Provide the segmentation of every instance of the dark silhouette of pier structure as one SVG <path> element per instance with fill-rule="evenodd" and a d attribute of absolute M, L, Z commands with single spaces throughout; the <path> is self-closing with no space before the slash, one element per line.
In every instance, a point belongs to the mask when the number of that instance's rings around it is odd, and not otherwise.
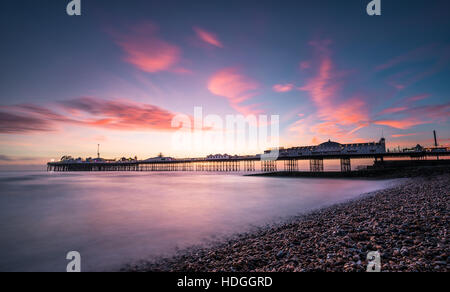
<path fill-rule="evenodd" d="M 263 160 L 260 155 L 252 156 L 234 156 L 229 158 L 219 159 L 200 158 L 156 160 L 113 161 L 91 162 L 70 161 L 50 162 L 47 166 L 47 171 L 65 172 L 88 171 L 142 171 L 173 172 L 177 171 L 194 172 L 194 171 L 201 172 L 277 172 L 280 165 L 284 167 L 284 171 L 289 172 L 295 172 L 299 171 L 299 161 L 304 160 L 310 160 L 310 172 L 324 172 L 324 160 L 340 160 L 341 172 L 349 172 L 352 170 L 351 163 L 351 159 L 374 159 L 374 165 L 382 166 L 385 159 L 408 159 L 412 161 L 425 160 L 429 158 L 438 160 L 441 157 L 446 157 L 450 156 L 450 151 L 443 152 L 389 152 L 378 154 L 326 154 L 318 155 L 279 157 L 275 160 Z"/>

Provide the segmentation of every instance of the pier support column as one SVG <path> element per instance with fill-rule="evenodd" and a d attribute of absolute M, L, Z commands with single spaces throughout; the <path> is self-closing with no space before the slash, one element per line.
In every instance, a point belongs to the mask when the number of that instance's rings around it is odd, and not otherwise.
<path fill-rule="evenodd" d="M 374 166 L 379 168 L 383 168 L 384 166 L 384 157 L 382 156 L 378 157 L 375 157 L 375 159 Z"/>
<path fill-rule="evenodd" d="M 261 163 L 261 170 L 264 172 L 273 172 L 277 171 L 277 166 L 276 161 L 272 161 L 266 160 L 268 161 L 262 160 Z"/>
<path fill-rule="evenodd" d="M 292 160 L 285 160 L 284 163 L 284 170 L 287 172 L 294 172 L 299 170 L 298 165 L 298 160 L 294 160 L 296 159 Z"/>
<path fill-rule="evenodd" d="M 351 172 L 351 162 L 350 158 L 341 158 L 341 171 L 344 172 Z"/>
<path fill-rule="evenodd" d="M 270 171 L 276 172 L 277 170 L 277 161 L 270 161 Z"/>
<path fill-rule="evenodd" d="M 323 159 L 311 159 L 310 162 L 310 168 L 311 172 L 323 172 L 324 170 L 324 166 Z"/>

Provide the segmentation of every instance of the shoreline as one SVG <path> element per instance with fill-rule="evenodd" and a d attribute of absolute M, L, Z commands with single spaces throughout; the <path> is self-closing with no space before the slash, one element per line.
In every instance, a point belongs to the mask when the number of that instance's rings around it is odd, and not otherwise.
<path fill-rule="evenodd" d="M 445 174 L 450 172 L 450 166 L 445 165 L 443 166 L 427 166 L 415 167 L 393 168 L 362 170 L 357 170 L 349 172 L 332 171 L 320 172 L 301 171 L 289 172 L 283 171 L 264 173 L 248 174 L 244 176 L 257 177 L 266 177 L 289 178 L 308 178 L 353 179 L 369 179 L 380 180 L 402 178 L 427 177 Z"/>
<path fill-rule="evenodd" d="M 382 271 L 434 271 L 447 272 L 450 246 L 447 237 L 447 227 L 450 221 L 448 207 L 448 198 L 450 194 L 450 171 L 444 174 L 434 175 L 427 173 L 408 180 L 396 186 L 368 194 L 364 194 L 353 200 L 314 211 L 310 213 L 292 218 L 281 224 L 263 228 L 252 233 L 242 234 L 211 247 L 188 249 L 172 257 L 142 262 L 126 266 L 120 271 L 133 272 L 170 271 L 177 272 L 274 272 L 347 271 L 364 272 L 367 265 L 367 252 L 378 250 L 381 254 Z"/>

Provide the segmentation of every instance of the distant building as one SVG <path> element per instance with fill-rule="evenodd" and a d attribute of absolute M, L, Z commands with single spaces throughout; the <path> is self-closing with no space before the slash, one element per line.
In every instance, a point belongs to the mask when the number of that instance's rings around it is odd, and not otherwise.
<path fill-rule="evenodd" d="M 425 151 L 430 152 L 448 152 L 450 151 L 450 147 L 443 146 L 441 147 L 437 147 L 425 148 Z"/>
<path fill-rule="evenodd" d="M 234 155 L 234 156 L 226 154 L 216 154 L 212 155 L 208 155 L 206 158 L 209 160 L 224 160 L 229 159 L 236 158 L 240 157 L 238 155 Z"/>
<path fill-rule="evenodd" d="M 215 154 L 213 155 L 209 155 L 205 158 L 212 160 L 216 160 L 229 159 L 232 157 L 230 155 L 226 154 Z"/>
<path fill-rule="evenodd" d="M 175 159 L 170 157 L 162 157 L 160 154 L 160 156 L 153 158 L 146 159 L 145 162 L 160 162 L 171 161 L 175 161 Z"/>
<path fill-rule="evenodd" d="M 413 148 L 407 148 L 403 149 L 403 152 L 416 152 L 414 153 L 423 152 L 434 152 L 432 153 L 441 152 L 446 152 L 450 151 L 450 147 L 443 146 L 433 147 L 423 147 L 419 144 Z"/>
<path fill-rule="evenodd" d="M 76 159 L 71 156 L 63 156 L 60 160 L 61 162 L 70 163 L 82 163 L 83 161 L 83 159 L 81 158 L 76 158 Z"/>
<path fill-rule="evenodd" d="M 133 158 L 129 158 L 123 157 L 119 159 L 118 162 L 133 162 L 137 161 L 137 157 Z"/>
<path fill-rule="evenodd" d="M 403 149 L 403 152 L 424 152 L 426 149 L 419 144 L 418 143 L 415 147 L 411 148 L 407 148 Z"/>
<path fill-rule="evenodd" d="M 74 160 L 75 159 L 71 156 L 65 156 L 61 157 L 60 161 L 63 162 L 73 162 Z"/>
<path fill-rule="evenodd" d="M 360 143 L 346 144 L 342 144 L 329 140 L 329 141 L 316 146 L 309 146 L 297 147 L 285 149 L 280 149 L 280 156 L 284 157 L 295 156 L 329 155 L 356 154 L 379 154 L 386 153 L 386 147 L 384 137 L 378 142 Z M 269 150 L 264 153 L 268 153 L 271 151 Z"/>
<path fill-rule="evenodd" d="M 101 158 L 90 158 L 92 157 L 88 158 L 87 157 L 86 162 L 95 163 L 101 163 L 105 162 L 105 159 Z"/>

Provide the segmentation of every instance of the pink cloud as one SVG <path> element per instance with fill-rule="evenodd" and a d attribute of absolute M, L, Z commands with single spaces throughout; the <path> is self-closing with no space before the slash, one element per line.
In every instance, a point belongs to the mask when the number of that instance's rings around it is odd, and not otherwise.
<path fill-rule="evenodd" d="M 416 136 L 422 133 L 409 133 L 407 134 L 396 134 L 390 135 L 394 138 L 407 137 L 413 136 Z"/>
<path fill-rule="evenodd" d="M 335 123 L 333 122 L 325 122 L 314 125 L 311 129 L 312 132 L 321 136 L 326 137 L 342 140 L 347 134 L 347 132 L 345 131 Z"/>
<path fill-rule="evenodd" d="M 363 99 L 359 98 L 353 98 L 341 103 L 333 110 L 328 108 L 328 116 L 340 124 L 345 125 L 356 125 L 360 126 L 367 123 L 369 119 L 369 114 L 366 108 L 366 103 Z"/>
<path fill-rule="evenodd" d="M 319 110 L 329 107 L 330 102 L 337 93 L 340 83 L 334 82 L 332 74 L 332 68 L 333 66 L 331 58 L 327 57 L 322 60 L 318 70 L 318 74 L 313 78 L 309 80 L 307 84 L 300 89 L 309 92 L 313 100 L 319 108 Z"/>
<path fill-rule="evenodd" d="M 420 94 L 422 95 L 417 95 L 406 99 L 405 102 L 407 103 L 414 102 L 426 99 L 432 96 L 429 94 Z"/>
<path fill-rule="evenodd" d="M 172 69 L 171 68 L 171 72 L 184 75 L 189 75 L 193 73 L 193 71 L 189 69 L 182 67 L 177 67 Z"/>
<path fill-rule="evenodd" d="M 198 27 L 195 27 L 193 28 L 196 33 L 197 37 L 204 42 L 208 44 L 216 47 L 223 48 L 223 44 L 221 42 L 215 34 L 207 31 L 203 29 Z"/>
<path fill-rule="evenodd" d="M 219 96 L 226 97 L 230 103 L 231 107 L 244 115 L 261 113 L 261 111 L 257 109 L 257 105 L 243 105 L 242 103 L 252 98 L 257 94 L 256 90 L 260 87 L 257 82 L 241 74 L 237 68 L 227 68 L 215 73 L 210 79 L 208 85 L 209 92 Z"/>
<path fill-rule="evenodd" d="M 60 103 L 63 108 L 70 111 L 75 110 L 79 111 L 88 115 L 81 123 L 91 126 L 111 129 L 116 130 L 174 130 L 171 126 L 171 122 L 175 114 L 166 110 L 153 105 L 134 102 L 127 100 L 106 100 L 89 97 L 84 97 L 62 102 Z"/>
<path fill-rule="evenodd" d="M 433 121 L 438 122 L 443 122 L 447 121 L 450 117 L 450 103 L 444 103 L 446 104 L 432 105 L 420 106 L 414 107 L 408 110 L 407 112 L 410 116 L 415 117 L 419 117 L 426 118 Z"/>
<path fill-rule="evenodd" d="M 408 109 L 406 108 L 408 107 L 394 107 L 392 108 L 388 108 L 384 110 L 381 113 L 380 111 L 380 115 L 390 114 L 402 112 Z"/>
<path fill-rule="evenodd" d="M 125 61 L 133 65 L 137 68 L 145 72 L 151 73 L 155 73 L 163 71 L 171 71 L 176 72 L 181 69 L 176 67 L 181 57 L 181 51 L 178 47 L 163 40 L 157 36 L 158 30 L 156 26 L 150 23 L 143 23 L 126 33 L 119 34 L 115 34 L 116 43 L 120 46 L 125 53 Z"/>
<path fill-rule="evenodd" d="M 395 88 L 400 91 L 401 90 L 405 89 L 406 87 L 406 85 L 393 83 L 391 85 Z"/>
<path fill-rule="evenodd" d="M 290 126 L 289 130 L 299 135 L 301 139 L 305 138 L 310 139 L 314 138 L 315 141 L 321 140 L 336 139 L 342 141 L 356 141 L 355 133 L 361 129 L 369 125 L 370 121 L 366 100 L 359 94 L 349 98 L 344 98 L 341 94 L 341 90 L 345 83 L 343 79 L 348 73 L 336 70 L 332 56 L 332 52 L 330 48 L 332 41 L 328 40 L 311 41 L 309 45 L 314 48 L 314 52 L 317 58 L 313 61 L 304 62 L 303 68 L 307 68 L 316 69 L 316 73 L 307 80 L 306 84 L 298 89 L 308 93 L 316 109 L 316 113 L 310 115 L 306 118 L 302 118 Z"/>
<path fill-rule="evenodd" d="M 351 143 L 366 143 L 367 141 L 367 139 L 359 138 L 354 138 L 356 139 L 352 139 L 352 140 L 348 142 Z"/>
<path fill-rule="evenodd" d="M 63 125 L 101 128 L 113 130 L 119 130 L 134 131 L 138 130 L 147 131 L 171 131 L 177 129 L 170 126 L 175 113 L 169 111 L 150 104 L 139 103 L 127 100 L 108 100 L 89 97 L 84 97 L 65 101 L 59 102 L 55 108 L 59 108 L 65 112 L 60 114 L 56 109 L 52 110 L 34 105 L 27 104 L 14 106 L 0 107 L 0 133 L 5 134 L 25 134 L 41 132 L 56 131 Z"/>
<path fill-rule="evenodd" d="M 380 113 L 380 115 L 387 113 L 396 115 L 400 115 L 403 117 L 399 119 L 379 120 L 373 121 L 374 124 L 387 126 L 398 129 L 408 129 L 418 125 L 427 124 L 438 122 L 446 122 L 450 117 L 450 103 L 445 103 L 447 104 L 435 105 L 419 106 L 410 108 L 406 107 L 393 108 L 389 108 Z"/>
<path fill-rule="evenodd" d="M 317 41 L 309 43 L 315 48 L 319 57 L 318 64 L 317 74 L 308 80 L 305 86 L 299 89 L 309 93 L 317 109 L 317 116 L 323 122 L 313 127 L 313 130 L 325 136 L 341 138 L 346 135 L 352 134 L 368 124 L 369 116 L 366 103 L 364 99 L 358 96 L 347 99 L 340 99 L 340 91 L 343 84 L 341 80 L 343 74 L 335 70 L 329 47 L 332 41 L 327 40 L 323 41 Z M 353 130 L 349 131 L 348 128 L 352 126 Z"/>
<path fill-rule="evenodd" d="M 37 132 L 47 132 L 55 130 L 53 123 L 51 121 L 30 115 L 18 113 L 4 112 L 0 112 L 0 134 L 25 134 Z"/>
<path fill-rule="evenodd" d="M 398 129 L 408 129 L 413 127 L 419 125 L 427 123 L 427 122 L 417 119 L 413 118 L 405 118 L 407 119 L 389 120 L 384 120 L 374 121 L 373 123 L 377 125 L 389 126 L 390 127 Z"/>
<path fill-rule="evenodd" d="M 273 86 L 273 90 L 276 92 L 283 93 L 291 91 L 296 87 L 292 84 L 277 84 Z"/>
<path fill-rule="evenodd" d="M 315 50 L 317 60 L 312 63 L 316 69 L 316 74 L 312 76 L 300 90 L 308 92 L 317 110 L 315 115 L 316 119 L 307 122 L 303 119 L 292 125 L 291 129 L 298 130 L 304 133 L 307 126 L 311 134 L 316 137 L 326 137 L 344 140 L 357 140 L 355 133 L 361 129 L 372 124 L 399 129 L 409 129 L 418 125 L 440 122 L 446 122 L 450 116 L 450 104 L 427 106 L 413 106 L 415 102 L 428 98 L 430 94 L 423 94 L 403 99 L 392 106 L 381 111 L 377 116 L 390 114 L 395 117 L 387 119 L 383 118 L 375 119 L 371 117 L 366 100 L 363 96 L 357 95 L 346 99 L 341 93 L 345 85 L 345 73 L 336 70 L 330 47 L 331 41 L 326 40 L 309 43 Z M 378 68 L 380 71 L 414 59 L 417 55 L 411 54 L 411 56 L 400 58 Z M 397 78 L 410 78 L 415 72 L 403 71 L 397 74 L 393 81 Z"/>
<path fill-rule="evenodd" d="M 378 113 L 376 116 L 380 116 L 388 114 L 402 114 L 406 113 L 407 114 L 411 112 L 414 108 L 411 108 L 412 106 L 415 102 L 429 98 L 432 95 L 428 94 L 419 94 L 421 95 L 417 95 L 410 97 L 404 98 L 395 103 L 392 107 L 387 108 Z M 416 109 L 418 109 L 417 106 Z"/>

